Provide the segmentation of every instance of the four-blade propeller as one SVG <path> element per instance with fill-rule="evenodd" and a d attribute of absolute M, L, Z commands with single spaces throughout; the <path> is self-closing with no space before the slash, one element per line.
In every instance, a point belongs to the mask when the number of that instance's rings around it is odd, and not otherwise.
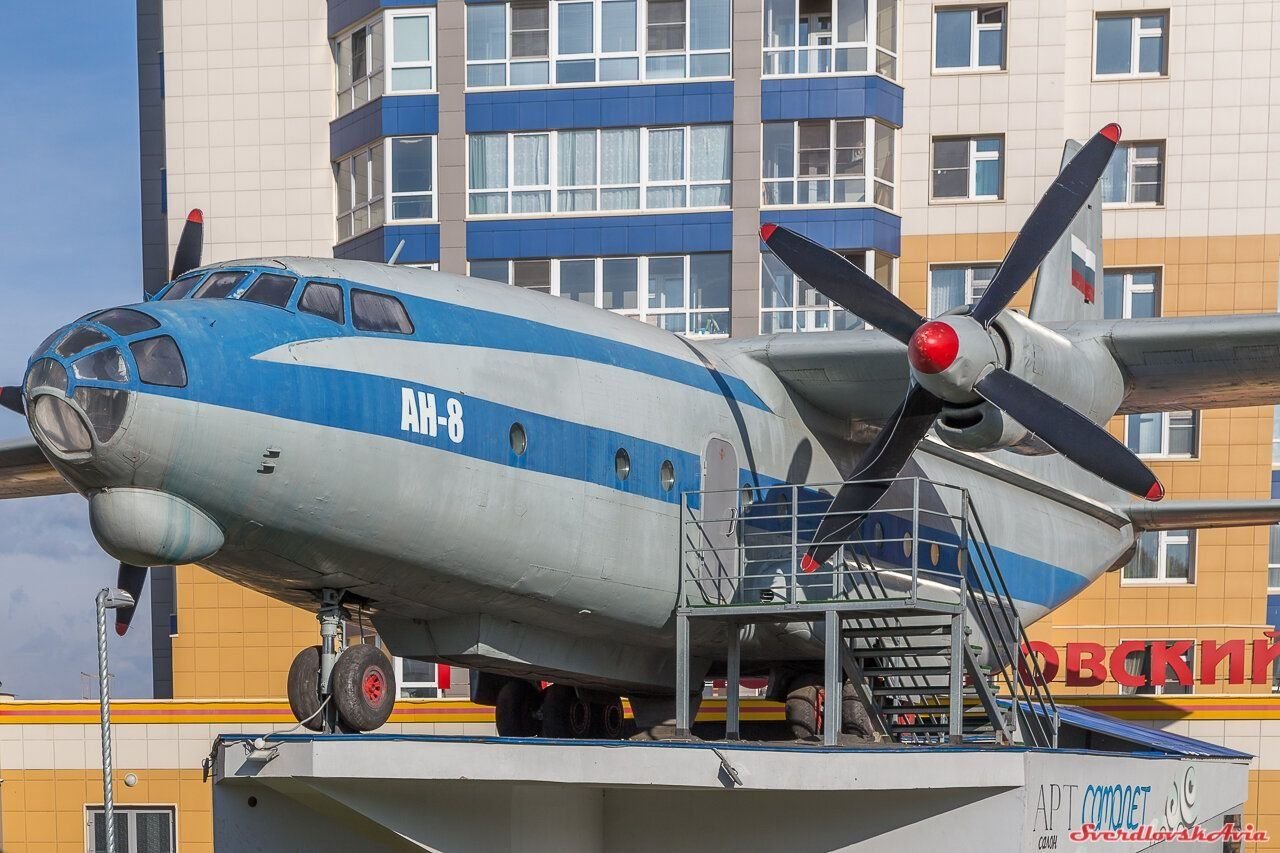
<path fill-rule="evenodd" d="M 1069 227 L 1103 173 L 1120 137 L 1120 127 L 1109 123 L 1070 160 L 1036 206 L 983 295 L 966 311 L 927 321 L 842 256 L 786 228 L 766 223 L 760 230 L 762 240 L 791 271 L 835 303 L 907 345 L 912 378 L 906 397 L 835 497 L 802 560 L 802 569 L 811 573 L 829 558 L 884 494 L 948 402 L 970 405 L 983 399 L 1002 410 L 1066 458 L 1109 483 L 1152 501 L 1163 497 L 1163 487 L 1143 462 L 1099 425 L 1004 368 L 988 328 L 1013 299 Z"/>
<path fill-rule="evenodd" d="M 203 242 L 203 215 L 199 209 L 193 209 L 188 216 L 175 251 L 171 279 L 175 278 L 200 266 Z M 116 610 L 116 629 L 118 634 L 123 636 L 129 628 L 145 584 L 148 568 L 119 563 L 116 587 L 131 594 L 136 605 Z M 0 387 L 0 405 L 21 415 L 25 415 L 25 407 L 21 388 L 16 386 Z"/>

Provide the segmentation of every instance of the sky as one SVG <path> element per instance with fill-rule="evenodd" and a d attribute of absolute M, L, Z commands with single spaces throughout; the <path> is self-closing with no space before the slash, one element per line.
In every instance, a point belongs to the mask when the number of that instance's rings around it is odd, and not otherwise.
<path fill-rule="evenodd" d="M 140 300 L 141 273 L 135 4 L 81 0 L 51 2 L 6 4 L 6 23 L 23 37 L 9 39 L 0 59 L 0 165 L 5 202 L 0 209 L 0 384 L 18 384 L 30 353 L 49 332 L 91 310 Z M 0 503 L 0 685 L 0 690 L 26 698 L 78 698 L 96 694 L 95 595 L 101 587 L 114 585 L 116 564 L 97 547 L 88 527 L 86 501 L 73 495 Z M 149 597 L 146 593 L 128 636 L 119 638 L 109 629 L 113 697 L 151 696 Z M 30 436 L 23 419 L 0 408 L 0 441 Z"/>

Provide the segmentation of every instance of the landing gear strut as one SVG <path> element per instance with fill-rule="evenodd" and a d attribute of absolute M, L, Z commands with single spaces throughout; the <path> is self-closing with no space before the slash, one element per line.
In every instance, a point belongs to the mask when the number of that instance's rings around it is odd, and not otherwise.
<path fill-rule="evenodd" d="M 320 624 L 321 644 L 302 650 L 293 661 L 288 676 L 288 697 L 291 710 L 301 724 L 314 731 L 336 732 L 341 731 L 358 732 L 376 730 L 389 718 L 397 694 L 395 678 L 390 662 L 380 650 L 371 645 L 361 644 L 343 649 L 341 625 L 344 617 L 340 591 L 325 589 L 322 594 L 322 603 L 317 617 Z"/>

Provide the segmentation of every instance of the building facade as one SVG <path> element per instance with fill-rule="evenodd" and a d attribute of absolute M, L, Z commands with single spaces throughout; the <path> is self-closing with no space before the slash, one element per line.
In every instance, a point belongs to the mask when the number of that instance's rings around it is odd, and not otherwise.
<path fill-rule="evenodd" d="M 297 253 L 419 265 L 520 285 L 618 312 L 684 335 L 715 337 L 852 328 L 859 324 L 761 252 L 759 225 L 777 221 L 840 251 L 921 312 L 937 314 L 977 297 L 1059 165 L 1064 142 L 1118 121 L 1125 139 L 1103 180 L 1103 300 L 1108 317 L 1275 312 L 1280 252 L 1280 71 L 1280 10 L 1268 1 L 1088 0 L 963 3 L 880 0 L 138 0 L 144 265 L 148 290 L 161 285 L 187 209 L 205 210 L 207 260 Z M 1256 753 L 1248 818 L 1280 837 L 1280 736 L 1269 705 L 1273 671 L 1232 684 L 1230 657 L 1202 674 L 1205 652 L 1241 640 L 1246 653 L 1280 623 L 1280 543 L 1266 527 L 1147 534 L 1134 558 L 1031 629 L 1032 639 L 1060 662 L 1055 691 L 1066 699 Z M 118 727 L 122 766 L 148 781 L 128 792 L 135 829 L 148 809 L 174 815 L 179 849 L 205 849 L 208 788 L 198 788 L 197 743 L 219 731 L 271 723 L 293 654 L 316 641 L 315 618 L 187 566 L 154 582 L 156 697 L 171 700 Z M 18 707 L 0 718 L 0 840 L 5 850 L 93 849 L 93 734 L 71 709 Z M 1111 426 L 1161 477 L 1172 500 L 1273 497 L 1274 412 L 1257 408 L 1120 417 Z M 448 717 L 414 718 L 424 698 L 459 692 L 460 674 L 408 664 L 397 725 L 449 726 Z M 229 702 L 189 730 L 188 707 Z"/>

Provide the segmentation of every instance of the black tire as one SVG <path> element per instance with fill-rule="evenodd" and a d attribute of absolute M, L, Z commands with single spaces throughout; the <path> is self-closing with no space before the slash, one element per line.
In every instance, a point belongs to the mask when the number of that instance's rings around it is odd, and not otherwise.
<path fill-rule="evenodd" d="M 505 681 L 497 692 L 495 707 L 495 720 L 498 736 L 503 737 L 535 737 L 539 734 L 540 726 L 536 715 L 540 702 L 539 691 L 534 685 L 521 679 L 512 678 Z"/>
<path fill-rule="evenodd" d="M 841 730 L 843 734 L 851 735 L 863 742 L 873 742 L 876 738 L 874 725 L 869 711 L 862 701 L 852 682 L 846 680 L 842 687 Z"/>
<path fill-rule="evenodd" d="M 590 737 L 592 729 L 592 709 L 591 704 L 581 699 L 573 687 L 553 684 L 547 688 L 543 695 L 542 708 L 542 733 L 543 737 L 580 739 Z"/>
<path fill-rule="evenodd" d="M 376 647 L 368 644 L 358 644 L 345 649 L 338 657 L 332 673 L 333 698 L 341 723 L 348 731 L 363 732 L 376 730 L 386 722 L 393 709 L 397 693 L 395 677 L 390 660 Z"/>
<path fill-rule="evenodd" d="M 320 645 L 302 649 L 294 659 L 290 667 L 287 679 L 287 693 L 289 705 L 296 721 L 300 722 L 308 729 L 319 732 L 323 730 L 323 715 L 317 712 L 321 705 L 319 686 L 320 656 Z"/>
<path fill-rule="evenodd" d="M 786 719 L 794 738 L 802 740 L 810 740 L 821 737 L 819 701 L 823 679 L 819 674 L 804 673 L 795 677 L 788 689 L 785 707 Z"/>
<path fill-rule="evenodd" d="M 621 698 L 616 696 L 606 703 L 592 703 L 592 737 L 609 740 L 622 740 L 625 724 L 625 718 Z"/>

